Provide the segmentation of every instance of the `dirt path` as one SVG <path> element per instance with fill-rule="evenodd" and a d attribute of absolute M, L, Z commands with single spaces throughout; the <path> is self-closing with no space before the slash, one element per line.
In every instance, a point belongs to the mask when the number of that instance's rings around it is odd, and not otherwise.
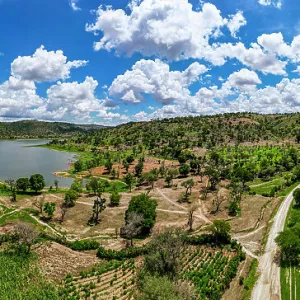
<path fill-rule="evenodd" d="M 166 200 L 176 206 L 182 209 L 182 211 L 186 214 L 188 213 L 188 209 L 182 206 L 169 198 L 158 188 L 157 187 L 157 192 Z M 206 223 L 211 224 L 212 222 L 203 214 L 201 210 L 199 215 L 199 211 L 198 209 L 198 214 L 195 214 L 194 216 L 202 220 Z M 160 210 L 163 211 L 172 212 L 174 211 L 164 210 Z M 175 212 L 178 213 L 178 211 Z M 158 208 L 157 210 L 159 210 Z"/>
<path fill-rule="evenodd" d="M 274 261 L 275 259 L 278 248 L 275 240 L 279 233 L 284 230 L 285 221 L 288 213 L 289 208 L 293 200 L 293 190 L 285 199 L 282 203 L 278 211 L 273 220 L 273 224 L 270 230 L 264 254 L 259 260 L 259 268 L 260 276 L 252 292 L 251 299 L 254 300 L 262 299 L 267 300 L 272 300 L 281 299 L 280 272 L 280 266 Z M 300 185 L 296 187 L 297 189 Z"/>

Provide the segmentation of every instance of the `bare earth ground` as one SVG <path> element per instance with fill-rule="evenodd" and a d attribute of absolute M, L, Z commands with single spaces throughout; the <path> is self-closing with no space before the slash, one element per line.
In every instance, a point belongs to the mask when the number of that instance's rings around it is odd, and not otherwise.
<path fill-rule="evenodd" d="M 66 232 L 68 239 L 86 238 L 93 237 L 100 240 L 103 246 L 112 249 L 119 250 L 125 247 L 125 240 L 116 237 L 116 233 L 124 224 L 124 215 L 132 196 L 145 192 L 149 192 L 150 196 L 157 200 L 157 220 L 154 230 L 158 230 L 163 227 L 170 226 L 177 226 L 187 229 L 187 219 L 190 204 L 177 201 L 185 190 L 180 184 L 188 178 L 174 179 L 174 188 L 166 188 L 162 179 L 155 183 L 155 189 L 150 191 L 148 187 L 142 187 L 130 193 L 121 193 L 121 201 L 119 207 L 112 208 L 108 206 L 101 215 L 101 222 L 97 226 L 89 227 L 87 222 L 91 215 L 93 203 L 95 196 L 84 195 L 77 200 L 75 207 L 68 209 L 63 225 L 59 223 L 60 215 L 59 205 L 63 202 L 64 194 L 47 194 L 40 197 L 45 197 L 45 201 L 55 202 L 57 208 L 53 220 L 50 225 L 55 227 L 56 231 Z M 197 203 L 199 207 L 195 214 L 194 228 L 198 229 L 216 219 L 226 219 L 231 223 L 233 237 L 239 241 L 246 248 L 246 253 L 253 257 L 257 257 L 261 251 L 261 246 L 268 227 L 271 215 L 281 200 L 277 198 L 268 198 L 260 196 L 244 196 L 241 204 L 242 214 L 238 217 L 229 217 L 227 211 L 230 200 L 229 190 L 221 188 L 219 192 L 227 199 L 222 203 L 220 211 L 216 215 L 212 213 L 214 209 L 213 201 L 216 197 L 216 193 L 209 193 L 206 200 L 202 200 L 200 191 L 207 183 L 205 177 L 201 183 L 199 177 L 192 177 L 197 185 L 193 188 L 192 197 L 193 203 Z M 99 261 L 93 253 L 79 253 L 54 243 L 49 248 L 46 244 L 36 250 L 40 258 L 40 265 L 53 280 L 64 277 L 69 273 L 77 273 L 82 269 L 90 267 Z M 242 299 L 242 289 L 239 285 L 237 277 L 233 282 L 230 289 L 224 294 L 224 299 Z M 17 201 L 17 205 L 21 208 L 34 208 L 33 203 L 38 197 L 31 197 Z M 246 277 L 249 267 L 249 256 L 245 263 L 241 264 L 239 274 Z M 1 197 L 2 203 L 8 207 L 13 206 L 8 197 Z M 109 205 L 109 194 L 104 194 Z M 226 187 L 226 181 L 221 185 Z"/>
<path fill-rule="evenodd" d="M 83 270 L 89 269 L 101 261 L 96 257 L 95 253 L 91 253 L 77 252 L 70 249 L 59 244 L 52 242 L 47 242 L 40 245 L 35 251 L 39 257 L 38 264 L 48 279 L 53 280 L 61 280 L 66 277 L 67 274 L 76 273 Z"/>

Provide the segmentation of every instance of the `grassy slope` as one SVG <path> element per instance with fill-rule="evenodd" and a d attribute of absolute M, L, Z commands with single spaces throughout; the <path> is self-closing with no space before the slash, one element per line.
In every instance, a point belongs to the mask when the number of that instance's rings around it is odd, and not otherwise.
<path fill-rule="evenodd" d="M 0 252 L 0 292 L 0 300 L 7 300 L 11 299 L 18 300 L 28 300 L 61 299 L 58 295 L 56 288 L 50 284 L 46 282 L 35 265 L 35 258 L 32 256 L 19 256 L 15 254 L 5 254 L 4 252 Z"/>
<path fill-rule="evenodd" d="M 281 292 L 282 300 L 297 300 L 297 294 L 299 299 L 300 291 L 300 269 L 296 267 L 281 267 L 280 272 Z M 285 224 L 285 228 L 286 228 L 288 223 L 288 219 L 291 215 L 294 209 L 292 206 L 289 211 L 287 219 Z M 284 191 L 287 195 L 292 189 L 296 187 L 299 183 L 296 183 L 287 190 Z"/>

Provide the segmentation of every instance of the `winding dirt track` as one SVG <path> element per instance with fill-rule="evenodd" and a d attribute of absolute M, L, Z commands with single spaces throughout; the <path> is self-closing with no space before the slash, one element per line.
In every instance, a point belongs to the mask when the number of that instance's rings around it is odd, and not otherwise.
<path fill-rule="evenodd" d="M 258 280 L 252 292 L 251 299 L 254 300 L 277 300 L 281 299 L 280 274 L 280 269 L 279 265 L 275 262 L 275 258 L 278 247 L 275 240 L 279 233 L 284 230 L 285 221 L 288 213 L 289 208 L 293 200 L 293 190 L 285 199 L 282 203 L 276 215 L 273 220 L 273 224 L 270 230 L 264 254 L 263 254 L 259 260 L 259 269 L 260 275 Z M 297 189 L 300 185 L 296 187 Z"/>

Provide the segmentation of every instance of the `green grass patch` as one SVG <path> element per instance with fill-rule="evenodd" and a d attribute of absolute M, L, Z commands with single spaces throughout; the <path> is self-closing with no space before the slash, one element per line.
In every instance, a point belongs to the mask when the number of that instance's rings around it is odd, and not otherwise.
<path fill-rule="evenodd" d="M 283 196 L 287 196 L 289 193 L 293 191 L 293 189 L 295 189 L 299 184 L 299 182 L 297 182 L 292 185 L 288 187 L 282 191 L 276 196 L 280 197 Z"/>
<path fill-rule="evenodd" d="M 5 215 L 2 217 L 0 217 L 0 226 L 1 226 L 9 222 L 12 222 L 17 221 L 30 223 L 37 226 L 39 224 L 35 219 L 30 216 L 28 212 L 24 211 L 17 211 L 9 215 Z"/>
<path fill-rule="evenodd" d="M 253 259 L 250 265 L 249 273 L 248 275 L 243 281 L 244 288 L 243 299 L 247 300 L 250 299 L 251 293 L 254 286 L 258 278 L 259 277 L 257 273 L 258 261 L 257 259 Z"/>
<path fill-rule="evenodd" d="M 300 293 L 300 268 L 298 267 L 281 267 L 280 273 L 281 279 L 280 277 L 281 285 L 281 292 L 282 300 L 295 300 L 299 299 Z"/>
<path fill-rule="evenodd" d="M 7 254 L 3 252 L 0 252 L 0 292 L 0 299 L 7 300 L 11 299 L 18 300 L 30 300 L 34 299 L 38 300 L 53 299 L 61 299 L 58 294 L 56 287 L 51 284 L 47 283 L 36 266 L 35 265 L 35 258 L 33 255 L 27 256 L 12 254 Z"/>

